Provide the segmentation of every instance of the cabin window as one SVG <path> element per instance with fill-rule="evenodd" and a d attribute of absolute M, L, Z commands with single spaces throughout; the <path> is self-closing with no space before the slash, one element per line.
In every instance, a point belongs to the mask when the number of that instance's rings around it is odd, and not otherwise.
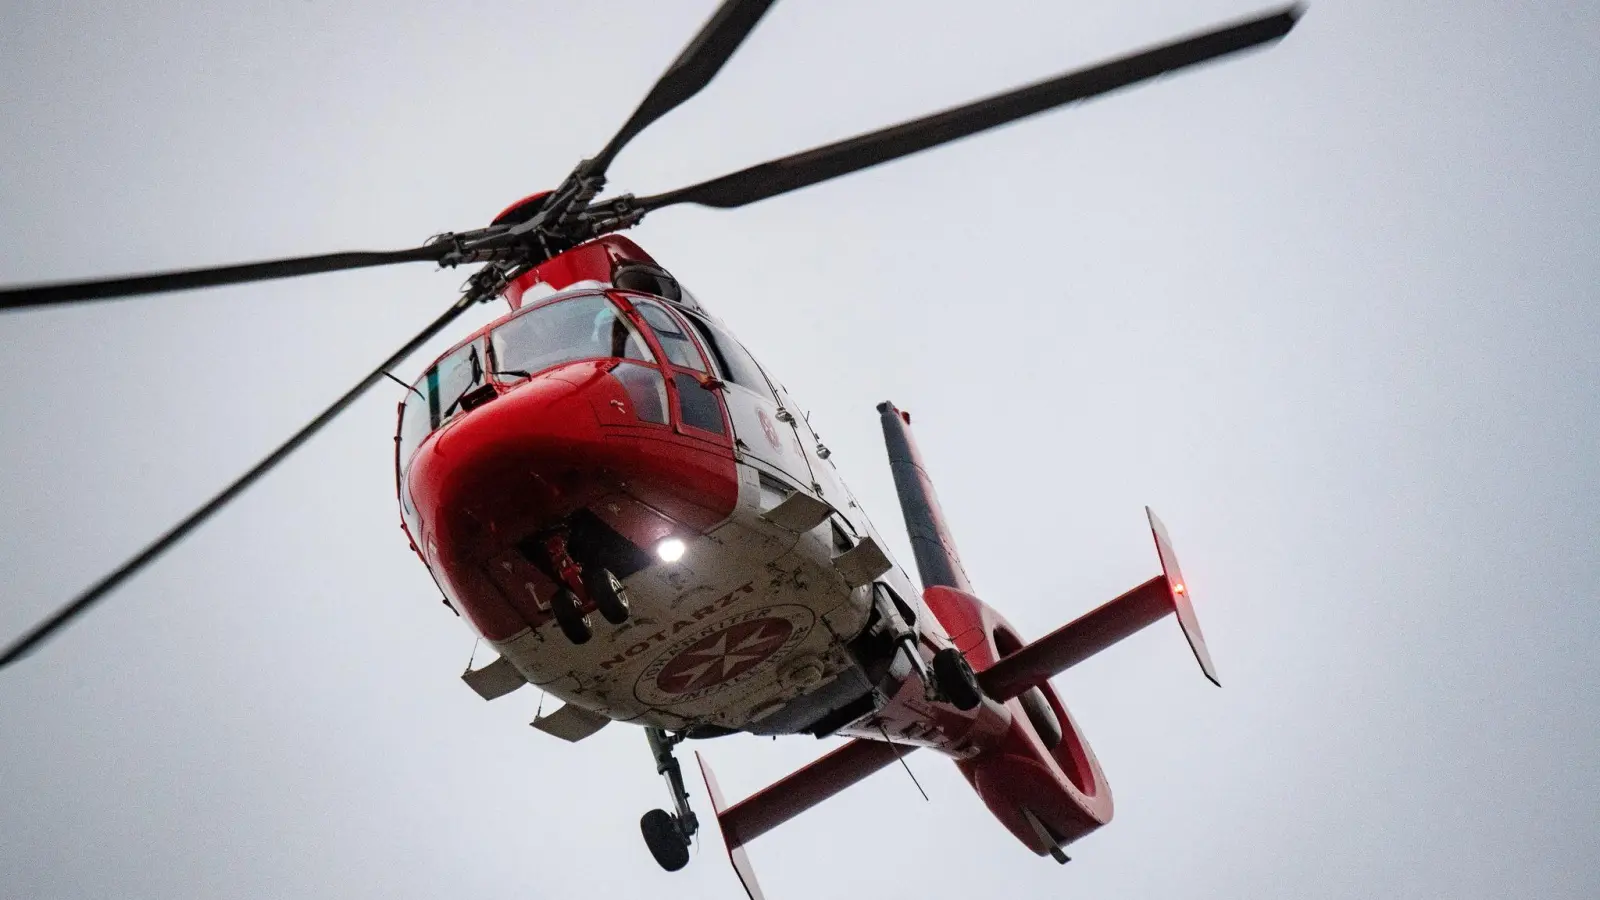
<path fill-rule="evenodd" d="M 661 351 L 678 371 L 665 367 L 677 398 L 679 421 L 682 426 L 724 436 L 728 433 L 721 400 L 717 395 L 722 385 L 710 379 L 706 359 L 680 318 L 664 307 L 652 301 L 637 299 L 632 302 L 635 309 L 650 326 L 660 343 Z"/>
<path fill-rule="evenodd" d="M 668 359 L 675 365 L 701 372 L 706 371 L 706 367 L 694 343 L 676 319 L 663 308 L 653 303 L 637 302 L 635 308 L 655 332 Z"/>
<path fill-rule="evenodd" d="M 507 321 L 493 331 L 490 338 L 495 374 L 503 377 L 522 378 L 566 362 L 597 358 L 624 358 L 653 362 L 653 356 L 640 335 L 614 305 L 603 294 L 589 294 L 560 300 L 533 308 Z"/>
<path fill-rule="evenodd" d="M 768 397 L 773 397 L 771 388 L 753 357 L 734 339 L 724 331 L 711 323 L 692 316 L 686 316 L 713 357 L 726 380 Z"/>

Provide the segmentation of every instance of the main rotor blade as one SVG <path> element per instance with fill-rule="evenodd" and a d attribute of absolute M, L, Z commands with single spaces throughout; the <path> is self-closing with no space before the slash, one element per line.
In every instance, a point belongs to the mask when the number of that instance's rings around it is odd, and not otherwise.
<path fill-rule="evenodd" d="M 286 278 L 305 275 L 418 261 L 438 261 L 452 250 L 450 244 L 442 242 L 402 251 L 346 252 L 233 265 L 85 281 L 57 283 L 0 289 L 0 310 L 24 308 L 93 300 L 98 300 Z"/>
<path fill-rule="evenodd" d="M 683 202 L 718 208 L 734 208 L 897 159 L 1072 102 L 1089 98 L 1283 37 L 1292 29 L 1302 10 L 1297 5 L 1276 12 L 1170 43 L 905 123 L 768 162 L 692 186 L 634 201 L 644 212 Z"/>
<path fill-rule="evenodd" d="M 253 467 L 141 551 L 7 647 L 0 656 L 0 668 L 15 662 L 74 620 L 128 579 L 153 562 L 272 469 L 313 436 L 400 363 L 450 324 L 479 298 L 469 292 L 310 422 Z"/>
<path fill-rule="evenodd" d="M 591 174 L 603 174 L 619 151 L 646 127 L 702 90 L 712 79 L 740 45 L 775 0 L 726 0 L 706 23 L 659 79 L 631 117 L 592 162 L 594 166 Z"/>

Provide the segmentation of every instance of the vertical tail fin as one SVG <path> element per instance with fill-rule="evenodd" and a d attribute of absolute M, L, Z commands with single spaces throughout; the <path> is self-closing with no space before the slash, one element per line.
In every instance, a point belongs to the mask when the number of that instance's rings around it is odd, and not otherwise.
<path fill-rule="evenodd" d="M 961 562 L 931 481 L 924 466 L 909 428 L 910 416 L 887 401 L 878 405 L 891 469 L 914 553 L 919 575 L 924 587 L 940 585 L 970 593 L 972 589 Z"/>
<path fill-rule="evenodd" d="M 1166 580 L 1170 599 L 1177 619 L 1197 661 L 1206 677 L 1214 684 L 1220 687 L 1221 683 L 1202 633 L 1176 556 L 1163 524 L 1147 505 L 1146 512 Z"/>
<path fill-rule="evenodd" d="M 722 830 L 728 854 L 733 867 L 750 900 L 765 900 L 744 846 L 743 841 L 731 835 L 722 820 L 723 813 L 728 807 L 715 776 L 702 755 L 697 752 L 696 756 L 713 806 L 713 811 Z"/>

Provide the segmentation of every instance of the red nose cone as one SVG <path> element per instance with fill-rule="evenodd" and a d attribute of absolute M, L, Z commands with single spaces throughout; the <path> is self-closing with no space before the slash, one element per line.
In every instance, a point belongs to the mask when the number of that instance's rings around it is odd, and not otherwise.
<path fill-rule="evenodd" d="M 520 386 L 447 424 L 420 450 L 409 471 L 410 489 L 424 531 L 443 562 L 479 562 L 545 523 L 558 519 L 601 486 L 596 449 L 603 440 L 597 421 L 576 385 L 559 378 L 541 377 Z"/>
<path fill-rule="evenodd" d="M 671 426 L 640 421 L 627 394 L 602 363 L 579 363 L 536 376 L 458 417 L 422 444 L 407 472 L 407 485 L 420 522 L 424 551 L 436 575 L 487 637 L 503 638 L 544 620 L 543 606 L 555 586 L 528 557 L 527 547 L 556 530 L 598 529 L 644 552 L 667 533 L 700 533 L 728 517 L 737 501 L 737 479 L 731 446 L 677 432 Z"/>

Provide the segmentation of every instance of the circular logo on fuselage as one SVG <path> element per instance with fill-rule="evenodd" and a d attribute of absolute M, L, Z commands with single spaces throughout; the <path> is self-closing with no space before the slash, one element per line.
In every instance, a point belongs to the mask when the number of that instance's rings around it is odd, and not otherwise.
<path fill-rule="evenodd" d="M 773 660 L 787 654 L 805 640 L 814 623 L 814 614 L 806 607 L 793 605 L 782 605 L 753 610 L 704 626 L 662 651 L 645 669 L 635 684 L 635 695 L 641 702 L 654 706 L 669 706 L 692 702 L 752 680 Z"/>
<path fill-rule="evenodd" d="M 782 452 L 782 445 L 779 433 L 775 424 L 765 411 L 758 409 L 758 418 L 767 439 L 773 450 Z"/>

